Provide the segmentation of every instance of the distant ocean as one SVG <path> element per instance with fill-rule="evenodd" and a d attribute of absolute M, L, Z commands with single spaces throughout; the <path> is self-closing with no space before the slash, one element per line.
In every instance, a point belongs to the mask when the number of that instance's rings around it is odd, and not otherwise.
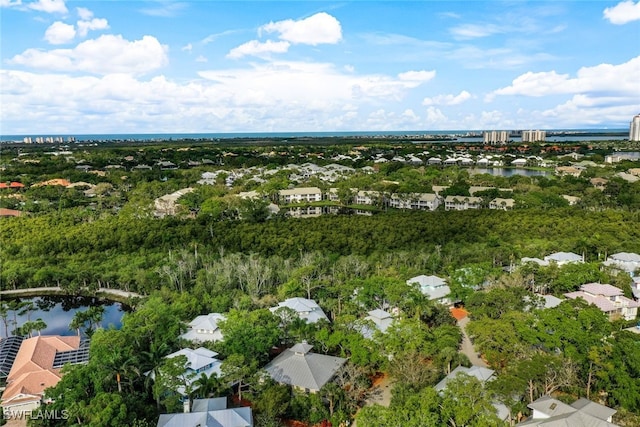
<path fill-rule="evenodd" d="M 34 141 L 38 137 L 62 138 L 66 143 L 69 137 L 73 137 L 76 142 L 126 141 L 205 140 L 258 139 L 285 139 L 306 138 L 353 137 L 384 137 L 397 138 L 444 137 L 453 137 L 460 142 L 477 142 L 482 136 L 482 131 L 457 130 L 431 131 L 415 130 L 417 131 L 356 131 L 344 132 L 340 131 L 330 132 L 276 132 L 254 133 L 166 133 L 144 134 L 40 134 L 0 135 L 0 142 L 23 142 L 25 137 L 31 137 Z M 628 129 L 560 129 L 558 130 L 547 130 L 547 141 L 559 141 L 612 140 L 628 140 Z M 518 141 L 520 136 L 513 136 L 513 140 Z"/>

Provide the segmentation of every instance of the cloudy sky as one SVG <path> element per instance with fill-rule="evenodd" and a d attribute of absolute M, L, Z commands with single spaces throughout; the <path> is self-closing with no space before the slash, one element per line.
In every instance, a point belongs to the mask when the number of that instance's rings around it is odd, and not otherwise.
<path fill-rule="evenodd" d="M 312 2 L 308 1 L 124 1 L 0 0 L 0 134 L 96 134 L 103 133 L 447 130 L 589 128 L 626 128 L 633 115 L 640 113 L 640 1 L 375 1 Z"/>

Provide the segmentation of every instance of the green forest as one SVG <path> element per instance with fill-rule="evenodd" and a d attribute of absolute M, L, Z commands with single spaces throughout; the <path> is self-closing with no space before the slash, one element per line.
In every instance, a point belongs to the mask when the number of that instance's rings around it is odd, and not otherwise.
<path fill-rule="evenodd" d="M 334 427 L 356 422 L 358 426 L 512 426 L 532 414 L 527 405 L 545 394 L 569 403 L 582 396 L 617 410 L 614 422 L 622 426 L 640 425 L 640 335 L 626 330 L 637 321 L 609 320 L 603 312 L 581 300 L 566 300 L 553 309 L 545 309 L 538 291 L 561 297 L 587 283 L 610 283 L 631 297 L 631 276 L 601 266 L 611 253 L 640 251 L 640 182 L 623 180 L 615 174 L 640 167 L 640 162 L 603 165 L 608 146 L 578 148 L 547 156 L 542 145 L 529 148 L 557 166 L 573 164 L 566 155 L 576 151 L 597 165 L 585 165 L 582 176 L 497 177 L 470 173 L 467 169 L 385 162 L 370 173 L 353 172 L 331 183 L 312 177 L 296 182 L 286 169 L 264 175 L 264 183 L 241 175 L 230 185 L 227 180 L 239 168 L 261 167 L 274 170 L 290 163 L 330 164 L 330 156 L 347 155 L 360 145 L 361 159 L 341 162 L 355 169 L 375 165 L 372 159 L 430 151 L 429 156 L 451 150 L 445 143 L 426 146 L 360 142 L 323 145 L 162 146 L 82 147 L 54 157 L 40 147 L 12 148 L 0 152 L 1 182 L 22 182 L 26 187 L 17 191 L 0 188 L 0 207 L 24 211 L 22 216 L 0 219 L 0 290 L 58 287 L 70 295 L 91 295 L 101 288 L 121 289 L 142 295 L 126 302 L 133 309 L 124 315 L 121 329 L 91 329 L 90 361 L 85 365 L 66 366 L 60 383 L 46 392 L 50 410 L 68 411 L 68 420 L 30 420 L 32 426 L 156 426 L 159 413 L 182 412 L 182 403 L 175 389 L 183 383 L 184 359 L 165 359 L 166 355 L 191 344 L 178 337 L 192 318 L 206 313 L 224 313 L 223 341 L 205 344 L 223 360 L 221 377 L 199 377 L 188 399 L 227 396 L 232 405 L 251 404 L 256 427 L 272 427 L 294 419 L 312 427 L 328 420 Z M 498 190 L 507 188 L 516 202 L 514 210 L 495 209 L 415 211 L 382 207 L 369 217 L 346 213 L 305 219 L 264 213 L 265 206 L 277 191 L 297 186 L 332 187 L 347 195 L 352 187 L 390 193 L 429 192 L 444 184 L 453 195 L 467 192 L 471 186 L 496 187 L 485 194 L 486 200 L 505 195 Z M 314 346 L 314 352 L 348 358 L 344 369 L 318 393 L 304 394 L 264 377 L 262 367 L 279 351 L 304 340 Z M 458 366 L 470 366 L 470 360 L 458 350 L 464 336 L 447 306 L 431 301 L 406 279 L 423 274 L 447 278 L 452 300 L 469 312 L 468 334 L 481 357 L 496 374 L 496 379 L 484 385 L 472 377 L 460 375 L 440 394 L 432 387 Z M 267 309 L 290 297 L 314 298 L 331 321 L 309 324 L 287 312 L 273 313 Z M 370 339 L 361 334 L 369 310 L 395 308 L 395 321 L 386 333 L 376 332 Z M 519 263 L 522 257 L 542 257 L 554 252 L 573 252 L 584 257 L 584 263 L 546 266 Z M 180 198 L 176 215 L 153 215 L 154 199 L 188 186 L 196 190 Z M 389 406 L 369 405 L 373 384 L 383 375 L 394 383 Z M 96 194 L 62 186 L 31 186 L 53 178 L 92 184 Z M 235 197 L 241 190 L 263 193 L 265 202 L 241 203 Z M 223 171 L 210 185 L 195 184 L 204 172 Z M 509 421 L 497 417 L 495 401 L 509 408 Z M 173 161 L 179 168 L 163 171 L 155 165 L 160 161 Z M 90 165 L 104 175 L 77 170 L 77 165 Z M 590 180 L 597 177 L 607 181 L 601 189 L 594 188 Z M 8 302 L 2 299 L 0 313 L 6 321 Z M 562 195 L 582 198 L 571 206 Z M 139 164 L 154 165 L 150 170 L 133 170 Z M 185 162 L 196 159 L 200 164 L 187 168 Z"/>

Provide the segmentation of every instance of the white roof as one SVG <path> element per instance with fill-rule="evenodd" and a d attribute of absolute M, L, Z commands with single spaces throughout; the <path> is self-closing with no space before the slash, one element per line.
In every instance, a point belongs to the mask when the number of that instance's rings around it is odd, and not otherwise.
<path fill-rule="evenodd" d="M 557 252 L 544 257 L 545 261 L 568 262 L 580 262 L 583 260 L 581 256 L 577 254 L 570 252 Z"/>
<path fill-rule="evenodd" d="M 190 369 L 195 370 L 201 369 L 208 365 L 216 362 L 220 363 L 215 357 L 219 354 L 215 352 L 202 347 L 198 348 L 199 349 L 194 350 L 186 348 L 167 355 L 166 358 L 171 358 L 176 357 L 182 355 L 187 358 L 187 364 Z"/>
<path fill-rule="evenodd" d="M 219 322 L 226 319 L 224 315 L 217 313 L 208 313 L 210 314 L 197 316 L 196 318 L 189 323 L 189 330 L 181 335 L 182 338 L 193 341 L 217 341 L 222 340 L 223 337 L 218 325 Z"/>
<path fill-rule="evenodd" d="M 372 321 L 375 325 L 377 329 L 384 333 L 390 326 L 393 322 L 393 318 L 391 314 L 383 310 L 377 309 L 368 312 L 368 316 L 364 319 Z"/>
<path fill-rule="evenodd" d="M 609 256 L 609 259 L 616 261 L 625 262 L 640 263 L 640 257 L 637 253 L 619 252 L 621 253 L 616 253 Z"/>
<path fill-rule="evenodd" d="M 329 319 L 320 307 L 314 300 L 296 297 L 297 298 L 291 298 L 279 303 L 277 307 L 270 308 L 270 311 L 273 313 L 280 308 L 287 307 L 295 311 L 301 319 L 305 320 L 309 323 L 315 323 L 322 319 L 329 321 Z"/>
<path fill-rule="evenodd" d="M 473 366 L 469 368 L 462 366 L 458 366 L 449 374 L 444 378 L 434 387 L 436 391 L 441 391 L 445 389 L 447 385 L 447 383 L 453 379 L 458 375 L 462 373 L 476 378 L 482 383 L 484 383 L 490 379 L 494 375 L 495 371 L 490 369 L 479 366 Z"/>
<path fill-rule="evenodd" d="M 253 427 L 252 414 L 251 407 L 239 407 L 241 408 L 226 409 L 203 412 L 180 413 L 168 414 L 161 414 L 158 421 L 157 427 Z"/>
<path fill-rule="evenodd" d="M 561 299 L 556 297 L 552 295 L 543 295 L 543 299 L 545 300 L 544 307 L 545 308 L 553 308 L 559 305 L 562 301 Z"/>
<path fill-rule="evenodd" d="M 420 287 L 433 287 L 433 288 L 447 285 L 445 279 L 439 277 L 434 275 L 420 275 L 415 277 L 414 277 L 407 280 L 407 284 L 418 283 Z"/>

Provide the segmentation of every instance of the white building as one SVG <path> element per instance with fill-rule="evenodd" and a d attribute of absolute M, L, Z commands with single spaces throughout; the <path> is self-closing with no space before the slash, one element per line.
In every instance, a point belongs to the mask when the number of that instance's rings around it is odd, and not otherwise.
<path fill-rule="evenodd" d="M 355 201 L 354 199 L 355 204 L 360 205 L 373 205 L 380 196 L 380 193 L 376 191 L 367 191 L 359 190 L 355 196 Z"/>
<path fill-rule="evenodd" d="M 528 130 L 522 132 L 522 142 L 538 142 L 545 141 L 546 137 L 546 133 L 545 131 L 535 130 Z"/>
<path fill-rule="evenodd" d="M 492 131 L 487 131 L 483 132 L 483 140 L 485 144 L 491 144 L 489 145 L 498 144 L 506 144 L 509 140 L 509 131 L 498 131 L 494 130 Z"/>
<path fill-rule="evenodd" d="M 581 298 L 597 307 L 608 316 L 610 320 L 615 320 L 621 318 L 625 320 L 634 320 L 637 316 L 637 310 L 640 306 L 640 302 L 632 300 L 624 296 L 622 290 L 618 288 L 608 284 L 589 283 L 581 286 L 579 291 L 563 294 L 568 298 L 574 299 Z"/>
<path fill-rule="evenodd" d="M 479 209 L 481 206 L 482 198 L 478 197 L 466 196 L 447 196 L 445 199 L 445 210 L 458 210 Z"/>
<path fill-rule="evenodd" d="M 640 114 L 635 116 L 634 116 L 630 124 L 629 140 L 632 141 L 640 141 Z"/>
<path fill-rule="evenodd" d="M 407 280 L 406 284 L 410 285 L 417 284 L 422 293 L 427 296 L 430 300 L 434 300 L 444 304 L 450 304 L 450 301 L 447 297 L 451 291 L 445 280 L 437 276 L 433 275 L 428 276 L 424 275 L 420 275 Z"/>
<path fill-rule="evenodd" d="M 435 210 L 440 204 L 440 197 L 432 193 L 412 193 L 410 194 L 392 194 L 389 200 L 389 206 L 395 208 L 401 209 L 422 210 Z"/>
<path fill-rule="evenodd" d="M 286 204 L 295 203 L 309 202 L 322 201 L 322 192 L 319 188 L 315 187 L 302 187 L 300 188 L 286 189 L 279 192 L 281 201 Z"/>
<path fill-rule="evenodd" d="M 290 309 L 296 312 L 300 319 L 304 320 L 308 323 L 315 323 L 321 320 L 330 321 L 320 306 L 313 300 L 299 297 L 291 298 L 279 303 L 277 307 L 273 307 L 269 309 L 272 313 L 276 313 L 278 309 L 285 307 Z"/>
<path fill-rule="evenodd" d="M 219 327 L 219 322 L 226 319 L 224 315 L 217 313 L 208 313 L 210 314 L 197 316 L 196 318 L 189 323 L 188 330 L 180 337 L 192 341 L 203 342 L 207 341 L 212 342 L 220 341 L 224 338 Z"/>
<path fill-rule="evenodd" d="M 625 271 L 634 277 L 636 271 L 640 276 L 640 255 L 636 253 L 621 252 L 610 255 L 606 261 L 603 264 L 617 269 Z"/>

